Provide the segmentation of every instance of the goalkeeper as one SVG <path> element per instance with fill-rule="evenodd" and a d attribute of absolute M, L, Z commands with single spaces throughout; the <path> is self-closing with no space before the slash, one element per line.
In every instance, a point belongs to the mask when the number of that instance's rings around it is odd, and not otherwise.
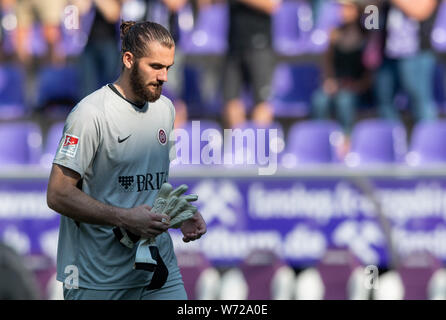
<path fill-rule="evenodd" d="M 171 228 L 180 228 L 185 242 L 197 240 L 206 232 L 206 225 L 201 215 L 193 205 L 196 195 L 186 195 L 187 186 L 183 185 L 175 189 L 167 183 L 170 163 L 176 155 L 173 139 L 168 139 L 173 131 L 175 110 L 170 100 L 161 95 L 162 85 L 167 79 L 167 71 L 174 63 L 175 44 L 169 32 L 159 24 L 148 22 L 123 22 L 121 26 L 122 48 L 122 72 L 114 83 L 106 85 L 81 100 L 67 117 L 62 137 L 52 166 L 47 193 L 47 201 L 50 208 L 61 214 L 57 259 L 57 278 L 64 285 L 64 299 L 142 299 L 188 299 L 176 259 L 171 238 L 167 230 Z"/>

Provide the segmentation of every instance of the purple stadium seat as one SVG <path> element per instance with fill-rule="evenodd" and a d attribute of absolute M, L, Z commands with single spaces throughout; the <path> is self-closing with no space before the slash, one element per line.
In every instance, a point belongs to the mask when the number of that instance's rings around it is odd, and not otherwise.
<path fill-rule="evenodd" d="M 335 1 L 328 0 L 330 1 L 325 1 L 321 7 L 320 12 L 318 19 L 315 23 L 314 28 L 307 42 L 307 51 L 315 54 L 319 53 L 323 53 L 327 48 L 329 44 L 329 37 L 331 30 L 341 24 L 341 18 L 340 5 Z"/>
<path fill-rule="evenodd" d="M 294 56 L 306 53 L 321 53 L 327 48 L 329 41 L 329 32 L 340 23 L 340 16 L 339 5 L 334 1 L 326 1 L 322 4 L 319 19 L 315 22 L 313 19 L 313 14 L 311 6 L 308 1 L 294 1 L 283 1 L 279 8 L 273 16 L 272 26 L 273 34 L 273 48 L 279 54 L 285 56 Z"/>
<path fill-rule="evenodd" d="M 439 52 L 446 52 L 446 3 L 443 1 L 441 1 L 438 11 L 435 23 L 433 29 L 431 33 L 431 43 L 434 49 Z"/>
<path fill-rule="evenodd" d="M 361 267 L 361 263 L 350 250 L 342 248 L 333 248 L 328 249 L 316 267 L 324 285 L 324 300 L 342 300 L 349 299 L 348 284 L 352 275 L 358 267 Z"/>
<path fill-rule="evenodd" d="M 288 134 L 286 153 L 282 158 L 282 164 L 286 167 L 291 167 L 295 165 L 306 164 L 329 163 L 334 163 L 339 161 L 336 151 L 336 144 L 342 137 L 342 129 L 337 123 L 329 120 L 310 120 L 308 121 L 298 122 L 292 125 Z"/>
<path fill-rule="evenodd" d="M 412 136 L 410 147 L 410 151 L 405 160 L 411 165 L 423 165 L 427 164 L 431 165 L 437 163 L 446 163 L 446 121 L 442 120 L 437 121 L 418 123 L 415 127 Z"/>
<path fill-rule="evenodd" d="M 3 23 L 1 44 L 3 53 L 9 56 L 14 55 L 16 51 L 16 26 L 17 28 L 16 21 L 16 15 L 13 9 L 6 10 L 4 8 L 0 14 L 0 18 Z"/>
<path fill-rule="evenodd" d="M 178 251 L 176 254 L 179 268 L 182 275 L 184 284 L 187 294 L 189 300 L 201 300 L 216 299 L 218 296 L 218 292 L 220 284 L 220 276 L 218 272 L 203 253 L 195 251 Z"/>
<path fill-rule="evenodd" d="M 223 138 L 221 126 L 217 122 L 210 120 L 200 120 L 198 121 L 190 121 L 181 127 L 175 130 L 177 158 L 172 164 L 186 164 L 206 164 L 200 154 L 210 154 L 212 158 L 214 151 L 219 150 L 222 152 L 222 148 Z"/>
<path fill-rule="evenodd" d="M 286 266 L 285 262 L 276 255 L 273 251 L 267 250 L 255 250 L 249 254 L 247 258 L 243 262 L 240 268 L 246 280 L 249 289 L 247 299 L 250 300 L 267 300 L 272 299 L 272 285 L 273 277 L 280 268 Z"/>
<path fill-rule="evenodd" d="M 301 54 L 306 50 L 302 44 L 301 31 L 299 28 L 299 22 L 298 11 L 301 6 L 306 6 L 310 11 L 311 9 L 307 3 L 298 1 L 283 1 L 278 9 L 273 16 L 272 22 L 273 42 L 273 46 L 276 52 L 282 55 L 289 55 L 291 56 Z"/>
<path fill-rule="evenodd" d="M 24 91 L 25 80 L 25 76 L 23 68 L 16 65 L 7 64 L 0 66 L 0 119 L 4 119 L 4 120 L 20 118 L 26 114 Z"/>
<path fill-rule="evenodd" d="M 41 153 L 42 137 L 40 127 L 34 123 L 30 122 L 19 122 L 17 123 L 4 123 L 0 124 L 0 141 L 3 141 L 0 145 L 0 165 L 16 165 L 39 164 Z"/>
<path fill-rule="evenodd" d="M 402 281 L 404 288 L 404 300 L 424 300 L 428 299 L 428 288 L 429 282 L 436 271 L 440 270 L 442 267 L 441 261 L 429 252 L 424 251 L 422 252 L 416 252 L 411 254 L 403 259 L 400 266 L 397 269 Z"/>
<path fill-rule="evenodd" d="M 232 159 L 233 163 L 244 166 L 248 165 L 260 166 L 267 165 L 266 161 L 274 161 L 274 153 L 277 157 L 275 160 L 278 160 L 285 147 L 284 132 L 280 123 L 274 122 L 268 126 L 261 126 L 251 121 L 248 121 L 232 131 L 232 136 L 224 137 L 225 148 L 224 151 L 227 157 Z M 229 150 L 228 143 L 231 143 L 231 150 Z M 240 138 L 242 138 L 242 143 L 240 144 Z M 260 149 L 264 147 L 264 151 Z M 276 130 L 275 133 L 271 130 Z"/>
<path fill-rule="evenodd" d="M 68 112 L 76 103 L 79 97 L 79 73 L 75 66 L 62 66 L 64 67 L 54 66 L 43 66 L 37 75 L 37 81 L 38 85 L 37 92 L 37 107 L 50 111 L 47 113 L 51 116 L 60 116 L 65 117 Z"/>
<path fill-rule="evenodd" d="M 353 129 L 351 147 L 351 152 L 346 156 L 345 160 L 346 164 L 353 167 L 360 165 L 397 163 L 403 161 L 407 151 L 406 131 L 404 127 L 399 123 L 378 119 L 371 119 L 358 122 Z"/>
<path fill-rule="evenodd" d="M 321 8 L 321 11 L 319 15 L 318 19 L 315 24 L 315 28 L 318 29 L 329 31 L 334 28 L 340 25 L 342 17 L 341 16 L 341 7 L 339 2 L 331 0 L 325 0 Z"/>
<path fill-rule="evenodd" d="M 221 3 L 204 6 L 198 13 L 195 22 L 191 5 L 187 4 L 180 10 L 179 14 L 180 40 L 179 47 L 187 54 L 224 54 L 227 48 L 228 11 L 228 5 Z"/>
<path fill-rule="evenodd" d="M 221 299 L 225 300 L 229 299 L 240 300 L 286 300 L 291 299 L 293 294 L 295 281 L 295 273 L 274 251 L 266 249 L 257 249 L 250 252 L 238 268 L 234 268 L 228 271 L 223 275 L 222 280 Z"/>
<path fill-rule="evenodd" d="M 318 87 L 320 83 L 320 70 L 318 66 L 310 64 L 292 64 L 282 63 L 277 65 L 273 76 L 271 96 L 269 100 L 273 108 L 276 117 L 301 117 L 306 116 L 310 113 L 311 103 L 311 98 L 313 93 Z"/>

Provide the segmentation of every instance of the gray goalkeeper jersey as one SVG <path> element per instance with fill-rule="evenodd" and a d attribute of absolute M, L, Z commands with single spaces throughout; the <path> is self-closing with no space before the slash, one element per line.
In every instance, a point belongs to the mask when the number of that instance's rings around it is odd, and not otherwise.
<path fill-rule="evenodd" d="M 175 114 L 174 108 L 170 100 L 163 96 L 154 103 L 146 103 L 142 108 L 138 108 L 121 97 L 108 86 L 104 86 L 80 101 L 67 117 L 62 138 L 53 163 L 69 168 L 80 174 L 83 192 L 103 203 L 124 208 L 130 208 L 143 204 L 152 205 L 159 188 L 168 178 L 170 160 L 175 157 L 174 143 L 168 138 L 173 130 Z M 67 284 L 75 284 L 73 277 L 78 274 L 79 287 L 101 290 L 141 287 L 150 283 L 153 273 L 146 271 L 133 269 L 136 248 L 130 249 L 122 245 L 114 236 L 113 227 L 80 223 L 61 215 L 57 259 L 57 279 Z M 169 275 L 166 286 L 181 280 L 170 235 L 166 232 L 157 237 L 157 242 L 161 256 L 169 270 Z"/>

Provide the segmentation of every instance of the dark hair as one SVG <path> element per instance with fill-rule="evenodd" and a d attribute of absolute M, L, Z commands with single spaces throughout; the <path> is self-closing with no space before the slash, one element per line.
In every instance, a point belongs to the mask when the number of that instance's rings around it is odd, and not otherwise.
<path fill-rule="evenodd" d="M 172 48 L 175 44 L 173 39 L 169 31 L 161 25 L 150 21 L 141 22 L 137 23 L 133 21 L 122 21 L 120 27 L 122 44 L 121 49 L 121 56 L 127 51 L 131 52 L 136 58 L 141 58 L 149 54 L 149 43 L 155 41 L 168 48 Z"/>

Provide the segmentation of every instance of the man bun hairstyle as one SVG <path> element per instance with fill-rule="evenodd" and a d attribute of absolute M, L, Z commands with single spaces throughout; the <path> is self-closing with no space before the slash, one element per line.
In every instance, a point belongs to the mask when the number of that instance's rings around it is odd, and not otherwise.
<path fill-rule="evenodd" d="M 128 51 L 132 53 L 137 58 L 141 58 L 149 54 L 149 43 L 155 41 L 170 49 L 175 45 L 173 38 L 168 30 L 161 25 L 150 21 L 141 22 L 127 21 L 122 21 L 120 27 L 122 44 L 121 47 L 121 55 Z"/>

